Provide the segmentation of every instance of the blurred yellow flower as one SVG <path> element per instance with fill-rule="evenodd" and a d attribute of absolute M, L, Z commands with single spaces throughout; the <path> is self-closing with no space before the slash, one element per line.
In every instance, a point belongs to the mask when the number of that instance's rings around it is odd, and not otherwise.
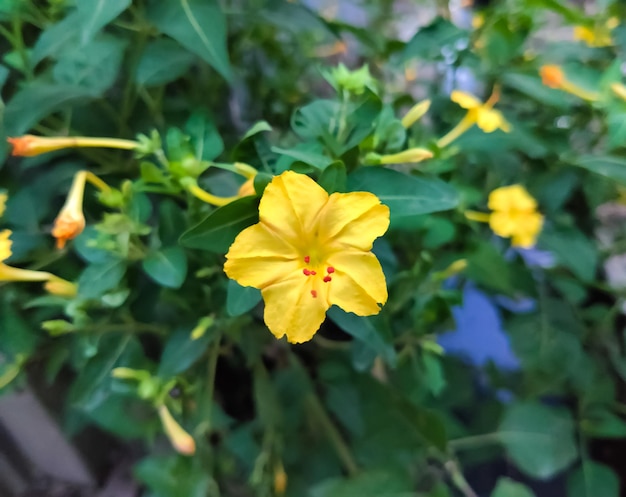
<path fill-rule="evenodd" d="M 13 146 L 12 153 L 13 156 L 34 156 L 53 151 L 69 148 L 74 148 L 95 147 L 124 149 L 131 150 L 136 148 L 140 143 L 130 140 L 107 138 L 75 137 L 43 137 L 32 135 L 24 135 L 19 137 L 10 137 L 6 140 Z"/>
<path fill-rule="evenodd" d="M 493 107 L 499 98 L 499 91 L 496 87 L 488 100 L 484 104 L 475 97 L 468 93 L 456 90 L 451 93 L 451 100 L 467 110 L 465 117 L 449 132 L 437 142 L 438 148 L 443 148 L 451 143 L 468 130 L 474 125 L 477 125 L 480 129 L 486 133 L 490 133 L 499 129 L 505 132 L 510 132 L 511 127 L 500 111 L 494 109 Z"/>
<path fill-rule="evenodd" d="M 611 34 L 612 30 L 619 25 L 619 19 L 616 17 L 612 17 L 603 24 L 596 25 L 592 27 L 579 25 L 574 27 L 573 36 L 575 40 L 582 41 L 591 47 L 601 47 L 612 46 L 613 42 Z"/>
<path fill-rule="evenodd" d="M 334 193 L 330 196 L 316 183 L 306 175 L 288 171 L 274 178 L 266 188 L 259 206 L 260 222 L 242 231 L 230 247 L 224 269 L 227 275 L 242 285 L 260 289 L 265 303 L 264 320 L 271 332 L 279 339 L 286 335 L 289 342 L 298 343 L 310 340 L 324 321 L 326 312 L 332 304 L 361 316 L 377 314 L 387 299 L 387 287 L 380 263 L 371 251 L 374 240 L 385 233 L 389 224 L 389 209 L 374 195 L 368 192 Z"/>
<path fill-rule="evenodd" d="M 626 101 L 626 86 L 620 83 L 612 83 L 610 86 L 615 95 L 619 97 L 621 99 L 625 101 Z"/>
<path fill-rule="evenodd" d="M 490 193 L 487 206 L 493 211 L 490 215 L 471 211 L 465 212 L 466 218 L 477 221 L 487 222 L 494 233 L 505 238 L 511 238 L 512 245 L 526 248 L 534 246 L 543 225 L 543 217 L 537 210 L 537 202 L 521 184 L 498 188 Z"/>
<path fill-rule="evenodd" d="M 27 270 L 25 269 L 15 268 L 4 264 L 4 261 L 9 258 L 12 254 L 11 246 L 13 242 L 9 239 L 12 233 L 10 230 L 2 230 L 0 233 L 0 281 L 46 281 L 53 277 L 53 275 L 47 272 Z"/>

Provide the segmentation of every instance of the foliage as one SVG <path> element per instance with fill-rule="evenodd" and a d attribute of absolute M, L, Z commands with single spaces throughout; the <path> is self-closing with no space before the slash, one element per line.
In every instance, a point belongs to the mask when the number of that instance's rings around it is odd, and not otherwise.
<path fill-rule="evenodd" d="M 534 482 L 560 476 L 569 497 L 617 497 L 620 485 L 609 461 L 594 460 L 594 445 L 624 435 L 626 361 L 623 329 L 625 275 L 626 88 L 621 84 L 626 56 L 626 7 L 616 0 L 598 1 L 590 14 L 572 3 L 549 0 L 508 0 L 473 9 L 406 1 L 341 2 L 326 10 L 321 2 L 181 0 L 51 0 L 47 2 L 0 1 L 1 64 L 0 183 L 7 194 L 6 205 L 0 235 L 0 393 L 7 395 L 36 380 L 35 368 L 68 391 L 62 415 L 70 437 L 90 423 L 126 442 L 141 440 L 144 449 L 132 472 L 150 497 L 234 495 L 337 497 L 474 495 L 465 473 L 502 459 L 519 471 L 519 482 L 499 474 L 483 492 L 496 497 L 534 496 Z M 263 221 L 263 199 L 285 170 L 309 176 L 332 197 L 368 191 L 389 208 L 390 228 L 371 248 L 384 273 L 389 298 L 377 315 L 357 315 L 333 306 L 313 340 L 297 346 L 275 338 L 264 323 L 265 285 L 244 286 L 224 275 L 225 258 L 238 234 Z M 410 12 L 410 36 L 399 34 L 408 25 L 399 12 Z M 305 189 L 292 205 L 313 202 Z M 519 199 L 508 197 L 513 184 Z"/>

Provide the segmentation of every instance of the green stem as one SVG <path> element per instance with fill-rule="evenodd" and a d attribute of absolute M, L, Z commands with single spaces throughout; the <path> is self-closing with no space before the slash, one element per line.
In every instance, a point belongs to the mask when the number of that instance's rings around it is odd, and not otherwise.
<path fill-rule="evenodd" d="M 206 422 L 207 426 L 206 430 L 207 434 L 211 429 L 211 415 L 214 397 L 215 387 L 215 383 L 217 366 L 220 350 L 221 334 L 218 332 L 209 354 L 208 368 L 207 373 L 207 395 L 210 405 L 209 411 Z"/>
<path fill-rule="evenodd" d="M 326 432 L 327 437 L 334 447 L 336 452 L 348 474 L 353 477 L 358 474 L 359 470 L 348 446 L 342 437 L 339 431 L 328 415 L 317 395 L 312 392 L 306 396 L 306 402 L 314 416 L 316 417 Z"/>
<path fill-rule="evenodd" d="M 25 76 L 27 80 L 31 80 L 34 78 L 34 74 L 32 70 L 25 45 L 23 40 L 22 31 L 22 21 L 17 11 L 12 18 L 13 46 L 15 50 L 19 55 L 22 61 Z"/>

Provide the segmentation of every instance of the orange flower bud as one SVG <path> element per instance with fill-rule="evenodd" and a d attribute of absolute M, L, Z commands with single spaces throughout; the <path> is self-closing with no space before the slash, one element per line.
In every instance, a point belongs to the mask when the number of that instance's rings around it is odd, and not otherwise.
<path fill-rule="evenodd" d="M 60 249 L 64 248 L 67 241 L 76 238 L 84 230 L 86 222 L 82 210 L 80 212 L 69 209 L 63 209 L 59 214 L 55 220 L 52 232 L 53 237 L 56 238 L 56 247 Z"/>
<path fill-rule="evenodd" d="M 254 180 L 255 179 L 251 178 L 247 180 L 247 181 L 243 183 L 239 189 L 238 194 L 239 197 L 251 196 L 256 194 L 256 192 L 254 186 Z"/>
<path fill-rule="evenodd" d="M 180 425 L 171 414 L 165 405 L 160 405 L 158 411 L 165 433 L 169 439 L 176 451 L 184 455 L 192 455 L 195 453 L 196 447 L 194 439 Z"/>
<path fill-rule="evenodd" d="M 25 135 L 18 137 L 10 137 L 6 139 L 13 147 L 12 156 L 23 156 L 27 157 L 39 155 L 44 153 L 68 148 L 93 147 L 113 148 L 129 150 L 135 149 L 139 145 L 138 141 L 108 138 L 74 137 L 43 137 L 32 135 Z"/>
<path fill-rule="evenodd" d="M 556 89 L 561 88 L 565 79 L 564 73 L 560 67 L 556 65 L 545 65 L 540 68 L 540 74 L 543 84 L 548 87 Z"/>

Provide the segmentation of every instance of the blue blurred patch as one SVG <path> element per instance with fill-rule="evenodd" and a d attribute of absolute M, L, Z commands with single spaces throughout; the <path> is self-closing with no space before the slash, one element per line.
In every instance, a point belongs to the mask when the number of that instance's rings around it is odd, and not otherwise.
<path fill-rule="evenodd" d="M 444 348 L 447 353 L 464 358 L 476 366 L 481 367 L 491 361 L 499 368 L 505 370 L 518 370 L 520 365 L 518 359 L 512 352 L 508 338 L 502 327 L 502 322 L 498 310 L 489 297 L 468 282 L 463 289 L 463 304 L 452 309 L 453 316 L 456 324 L 456 330 L 442 334 L 438 338 L 438 343 Z"/>

